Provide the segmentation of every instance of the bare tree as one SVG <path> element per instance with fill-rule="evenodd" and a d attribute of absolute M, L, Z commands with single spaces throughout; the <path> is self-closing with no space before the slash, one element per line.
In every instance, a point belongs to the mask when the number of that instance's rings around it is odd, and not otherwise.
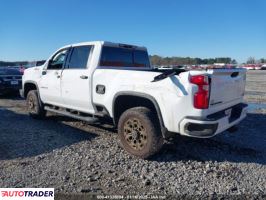
<path fill-rule="evenodd" d="M 249 57 L 247 61 L 247 64 L 255 64 L 256 61 L 254 57 Z"/>

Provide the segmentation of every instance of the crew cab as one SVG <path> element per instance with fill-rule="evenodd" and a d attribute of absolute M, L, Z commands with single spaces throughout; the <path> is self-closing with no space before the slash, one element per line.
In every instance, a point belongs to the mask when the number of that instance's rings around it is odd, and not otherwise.
<path fill-rule="evenodd" d="M 17 92 L 21 89 L 22 85 L 22 74 L 18 69 L 10 67 L 0 67 L 0 94 L 3 94 L 11 92 Z"/>
<path fill-rule="evenodd" d="M 42 118 L 49 111 L 86 121 L 92 123 L 111 119 L 118 132 L 118 136 L 121 146 L 131 154 L 143 158 L 147 158 L 159 151 L 168 135 L 174 133 L 189 137 L 208 138 L 233 127 L 246 117 L 247 105 L 243 103 L 243 99 L 245 86 L 246 70 L 241 68 L 233 69 L 209 69 L 199 70 L 171 69 L 167 70 L 153 69 L 150 64 L 146 47 L 100 41 L 69 45 L 61 48 L 51 55 L 43 66 L 26 69 L 23 76 L 23 86 L 22 95 L 26 98 L 29 115 L 34 118 Z"/>

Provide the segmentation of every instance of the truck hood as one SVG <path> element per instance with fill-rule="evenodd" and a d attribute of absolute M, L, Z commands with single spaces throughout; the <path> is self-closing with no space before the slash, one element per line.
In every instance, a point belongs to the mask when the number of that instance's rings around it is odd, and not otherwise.
<path fill-rule="evenodd" d="M 33 67 L 25 69 L 24 74 L 29 73 L 33 73 L 36 72 L 34 73 L 39 72 L 42 70 L 43 66 L 35 66 L 37 67 Z"/>

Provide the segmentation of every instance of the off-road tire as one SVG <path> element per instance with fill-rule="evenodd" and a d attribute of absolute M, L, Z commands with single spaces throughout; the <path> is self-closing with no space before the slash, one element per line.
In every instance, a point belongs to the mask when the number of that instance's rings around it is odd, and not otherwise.
<path fill-rule="evenodd" d="M 39 98 L 39 96 L 37 90 L 32 90 L 28 92 L 26 100 L 28 112 L 31 117 L 36 119 L 40 119 L 44 118 L 46 114 L 46 110 L 44 110 L 44 107 Z"/>
<path fill-rule="evenodd" d="M 145 107 L 135 107 L 125 111 L 121 116 L 118 123 L 118 135 L 121 146 L 129 153 L 133 155 L 141 158 L 146 159 L 157 153 L 161 149 L 163 145 L 164 141 L 161 131 L 158 118 L 155 111 L 154 113 L 149 109 Z"/>

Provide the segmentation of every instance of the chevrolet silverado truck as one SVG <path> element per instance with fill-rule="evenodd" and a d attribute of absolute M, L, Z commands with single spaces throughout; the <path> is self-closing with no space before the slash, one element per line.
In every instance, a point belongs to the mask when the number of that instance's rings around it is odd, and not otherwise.
<path fill-rule="evenodd" d="M 29 115 L 34 118 L 43 118 L 48 111 L 93 123 L 110 119 L 118 131 L 119 142 L 126 151 L 135 156 L 142 158 L 147 158 L 159 151 L 169 134 L 177 133 L 185 136 L 201 138 L 208 138 L 233 127 L 246 117 L 247 107 L 243 102 L 246 74 L 246 69 L 215 69 L 193 70 L 187 71 L 183 69 L 165 70 L 153 69 L 149 61 L 149 56 L 145 47 L 100 41 L 69 45 L 61 48 L 51 55 L 43 66 L 26 69 L 23 76 L 23 87 L 22 94 L 26 99 Z"/>

